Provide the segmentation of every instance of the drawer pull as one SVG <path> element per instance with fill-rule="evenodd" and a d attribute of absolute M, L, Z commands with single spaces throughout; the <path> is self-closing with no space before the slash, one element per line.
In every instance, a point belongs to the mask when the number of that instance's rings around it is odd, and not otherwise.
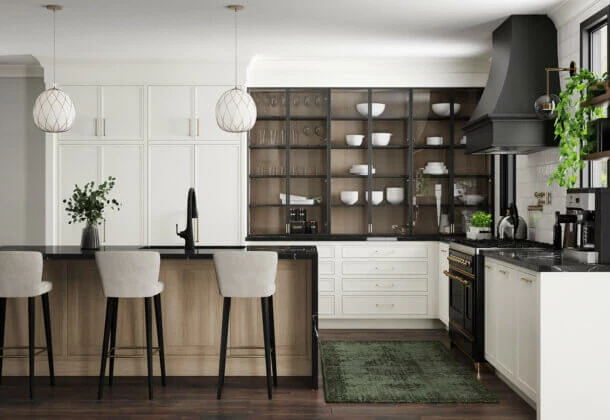
<path fill-rule="evenodd" d="M 521 277 L 520 280 L 530 284 L 534 283 L 533 282 L 533 280 Z"/>
<path fill-rule="evenodd" d="M 376 306 L 378 308 L 392 308 L 396 305 L 394 304 L 383 304 L 377 303 Z"/>
<path fill-rule="evenodd" d="M 492 267 L 488 265 L 485 265 L 486 270 L 487 269 L 491 269 Z"/>
<path fill-rule="evenodd" d="M 376 283 L 375 286 L 381 288 L 392 288 L 394 287 L 394 283 L 391 283 L 386 285 L 382 283 Z"/>
<path fill-rule="evenodd" d="M 446 254 L 447 252 L 447 250 L 440 250 L 440 252 Z"/>
<path fill-rule="evenodd" d="M 461 277 L 447 271 L 448 270 L 443 270 L 443 274 L 444 274 L 451 279 L 455 280 L 459 282 L 463 285 L 467 287 L 470 287 L 470 283 L 469 281 L 462 278 Z"/>
<path fill-rule="evenodd" d="M 378 266 L 375 266 L 375 271 L 389 271 Z M 391 266 L 389 270 L 390 271 L 394 271 L 395 267 L 393 266 Z"/>
<path fill-rule="evenodd" d="M 383 250 L 378 249 L 374 250 L 374 252 L 376 255 L 382 254 L 384 255 L 388 255 L 393 254 L 394 250 Z"/>
<path fill-rule="evenodd" d="M 500 270 L 502 269 L 498 270 L 501 274 L 506 274 L 508 273 L 504 270 Z"/>

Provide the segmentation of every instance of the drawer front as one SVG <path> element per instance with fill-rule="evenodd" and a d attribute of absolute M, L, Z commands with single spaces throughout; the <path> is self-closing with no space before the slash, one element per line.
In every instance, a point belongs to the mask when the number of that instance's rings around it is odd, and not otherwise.
<path fill-rule="evenodd" d="M 345 292 L 426 292 L 428 289 L 428 280 L 427 278 L 379 279 L 372 278 L 368 279 L 348 278 L 344 278 L 342 282 L 342 290 Z"/>
<path fill-rule="evenodd" d="M 342 257 L 345 258 L 418 258 L 420 259 L 428 257 L 428 247 L 405 247 L 379 246 L 375 247 L 351 246 L 342 248 Z"/>
<path fill-rule="evenodd" d="M 319 262 L 318 266 L 318 270 L 319 274 L 323 275 L 324 274 L 331 275 L 335 274 L 335 265 L 334 261 L 328 261 L 326 262 Z"/>
<path fill-rule="evenodd" d="M 333 278 L 320 278 L 318 282 L 318 288 L 319 292 L 334 292 L 335 288 L 335 279 Z"/>
<path fill-rule="evenodd" d="M 334 258 L 335 256 L 335 247 L 333 246 L 319 246 L 318 244 L 317 249 L 319 259 L 320 258 Z"/>
<path fill-rule="evenodd" d="M 424 275 L 428 274 L 428 263 L 425 261 L 380 261 L 370 262 L 354 261 L 342 262 L 342 273 L 346 275 L 372 274 L 375 275 Z"/>
<path fill-rule="evenodd" d="M 335 311 L 335 296 L 330 296 L 320 295 L 318 303 L 318 311 L 319 315 L 324 316 L 334 315 Z"/>
<path fill-rule="evenodd" d="M 343 313 L 347 315 L 427 315 L 427 296 L 342 296 L 343 308 Z"/>

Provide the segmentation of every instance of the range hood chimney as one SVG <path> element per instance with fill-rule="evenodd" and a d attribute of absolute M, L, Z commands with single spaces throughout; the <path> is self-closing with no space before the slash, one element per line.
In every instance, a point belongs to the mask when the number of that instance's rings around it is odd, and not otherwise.
<path fill-rule="evenodd" d="M 547 15 L 513 15 L 508 18 L 493 32 L 492 45 L 492 62 L 487 84 L 480 100 L 470 119 L 464 128 L 467 136 L 466 152 L 470 154 L 527 154 L 555 146 L 552 121 L 538 119 L 534 110 L 534 103 L 538 97 L 546 92 L 546 67 L 557 67 L 557 30 Z M 559 93 L 559 78 L 557 73 L 551 72 L 550 77 L 550 92 Z"/>

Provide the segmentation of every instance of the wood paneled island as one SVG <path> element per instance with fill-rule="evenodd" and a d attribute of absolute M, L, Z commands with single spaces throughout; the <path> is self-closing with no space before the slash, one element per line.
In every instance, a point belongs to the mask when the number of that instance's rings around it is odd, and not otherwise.
<path fill-rule="evenodd" d="M 217 376 L 218 370 L 222 309 L 222 299 L 219 294 L 212 260 L 213 254 L 222 248 L 202 248 L 186 253 L 183 248 L 158 247 L 153 249 L 161 253 L 160 280 L 166 285 L 161 297 L 162 302 L 167 372 L 168 376 Z M 59 376 L 98 376 L 103 334 L 106 301 L 92 251 L 82 251 L 77 247 L 55 247 L 39 246 L 17 247 L 4 246 L 0 250 L 29 250 L 42 252 L 44 257 L 43 279 L 54 283 L 50 295 L 55 372 Z M 311 376 L 313 387 L 317 388 L 318 363 L 317 346 L 317 252 L 314 246 L 290 247 L 274 247 L 256 246 L 238 249 L 250 251 L 269 250 L 278 252 L 279 259 L 276 291 L 274 301 L 278 376 Z M 229 346 L 263 346 L 260 299 L 234 299 L 229 328 Z M 144 308 L 143 299 L 121 299 L 118 316 L 117 341 L 118 346 L 143 346 L 145 342 Z M 27 299 L 9 299 L 7 303 L 6 332 L 5 346 L 18 346 L 27 344 Z M 263 349 L 229 350 L 226 375 L 265 375 L 264 359 L 251 356 L 264 355 Z M 128 358 L 116 360 L 115 374 L 129 376 L 146 375 L 146 358 Z M 3 375 L 28 375 L 27 359 L 5 359 Z M 45 345 L 41 309 L 37 307 L 36 345 Z M 36 363 L 36 374 L 48 375 L 46 357 L 38 357 Z M 135 250 L 141 247 L 103 247 L 102 250 Z M 144 355 L 144 351 L 133 349 L 133 355 Z M 155 362 L 155 375 L 159 364 Z"/>

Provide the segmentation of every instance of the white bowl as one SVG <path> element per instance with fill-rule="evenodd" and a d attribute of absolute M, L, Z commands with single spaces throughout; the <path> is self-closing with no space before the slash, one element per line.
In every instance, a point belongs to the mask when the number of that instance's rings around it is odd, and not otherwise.
<path fill-rule="evenodd" d="M 442 136 L 428 136 L 430 137 L 426 137 L 426 145 L 434 146 L 438 146 L 443 145 L 444 139 Z"/>
<path fill-rule="evenodd" d="M 449 117 L 450 115 L 450 103 L 435 103 L 437 104 L 432 104 L 432 111 L 436 114 L 441 117 Z M 458 103 L 454 103 L 454 115 L 458 114 L 462 106 Z"/>
<path fill-rule="evenodd" d="M 400 187 L 396 188 L 397 187 L 389 187 L 387 188 L 386 189 L 386 200 L 391 204 L 399 204 L 403 202 L 404 200 L 404 188 Z"/>
<path fill-rule="evenodd" d="M 426 168 L 435 169 L 440 168 L 442 169 L 446 167 L 445 163 L 443 162 L 429 162 L 426 164 Z"/>
<path fill-rule="evenodd" d="M 359 146 L 363 143 L 364 135 L 356 134 L 345 135 L 346 143 L 349 146 Z"/>
<path fill-rule="evenodd" d="M 372 133 L 372 142 L 373 146 L 387 146 L 390 142 L 390 138 L 391 140 L 392 133 Z"/>
<path fill-rule="evenodd" d="M 348 205 L 352 205 L 356 203 L 358 200 L 358 191 L 342 191 L 340 194 L 340 198 L 343 203 Z"/>
<path fill-rule="evenodd" d="M 374 205 L 379 205 L 383 200 L 383 191 L 372 191 L 372 198 L 371 203 Z M 369 193 L 367 190 L 365 193 L 365 197 L 367 202 L 369 201 L 368 199 Z"/>
<path fill-rule="evenodd" d="M 465 205 L 477 205 L 484 201 L 486 197 L 484 195 L 474 194 L 465 194 L 461 196 L 461 199 Z"/>
<path fill-rule="evenodd" d="M 373 103 L 371 104 L 372 116 L 376 117 L 382 114 L 385 109 L 385 104 L 379 103 Z M 368 103 L 361 103 L 356 105 L 356 108 L 359 113 L 363 116 L 369 117 L 368 116 Z"/>
<path fill-rule="evenodd" d="M 366 164 L 355 164 L 351 167 L 350 171 L 357 172 L 368 172 L 368 165 Z"/>

